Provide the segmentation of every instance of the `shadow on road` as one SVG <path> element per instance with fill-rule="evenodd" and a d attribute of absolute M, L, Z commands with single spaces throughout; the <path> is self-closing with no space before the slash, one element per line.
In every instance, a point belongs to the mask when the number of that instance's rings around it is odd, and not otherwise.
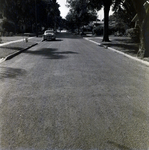
<path fill-rule="evenodd" d="M 68 57 L 65 55 L 72 54 L 78 54 L 78 53 L 70 51 L 63 51 L 59 52 L 58 49 L 50 48 L 43 48 L 41 49 L 40 49 L 36 51 L 31 51 L 29 50 L 23 53 L 26 53 L 34 55 L 42 55 L 46 57 L 48 58 L 46 59 L 64 59 Z"/>
<path fill-rule="evenodd" d="M 27 72 L 25 70 L 17 68 L 4 67 L 0 67 L 0 79 L 9 78 L 17 78 L 15 77 L 23 75 Z"/>
<path fill-rule="evenodd" d="M 110 141 L 106 142 L 122 150 L 130 150 L 132 149 L 126 146 L 122 145 L 121 145 L 117 143 L 112 141 Z"/>

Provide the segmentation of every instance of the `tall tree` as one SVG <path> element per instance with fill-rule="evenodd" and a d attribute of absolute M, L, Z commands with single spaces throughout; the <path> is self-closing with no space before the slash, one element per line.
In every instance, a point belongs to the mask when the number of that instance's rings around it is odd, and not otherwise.
<path fill-rule="evenodd" d="M 109 15 L 110 7 L 112 4 L 112 0 L 103 0 L 104 10 L 104 28 L 103 41 L 104 41 L 108 42 L 109 40 L 109 32 L 108 34 L 109 26 L 108 28 L 109 24 Z"/>
<path fill-rule="evenodd" d="M 1 6 L 0 6 L 3 13 L 6 18 L 11 21 L 15 24 L 15 29 L 17 29 L 17 26 L 19 22 L 21 19 L 20 15 L 24 14 L 23 13 L 21 9 L 21 5 L 22 5 L 21 1 L 17 0 L 19 1 L 7 0 L 0 0 Z"/>
<path fill-rule="evenodd" d="M 0 0 L 0 8 L 2 11 L 2 12 L 6 18 L 15 24 L 17 30 L 17 26 L 21 25 L 22 24 L 28 26 L 28 25 L 33 26 L 35 26 L 35 22 L 37 22 L 38 25 L 42 26 L 46 26 L 47 24 L 47 20 L 49 19 L 50 21 L 51 24 L 55 24 L 53 23 L 56 22 L 58 17 L 60 16 L 59 7 L 58 2 L 57 4 L 56 0 Z M 50 19 L 48 17 L 50 16 L 51 17 Z M 54 28 L 54 25 L 53 26 Z"/>
<path fill-rule="evenodd" d="M 142 0 L 140 1 L 136 0 L 132 0 L 132 4 L 133 3 L 136 10 L 139 23 L 141 35 L 140 33 L 140 44 L 139 55 L 141 55 L 141 57 L 145 57 L 143 56 L 148 57 L 149 55 L 149 41 L 148 43 L 149 35 L 149 2 L 146 0 Z"/>
<path fill-rule="evenodd" d="M 115 20 L 123 20 L 121 21 L 125 23 L 124 24 L 128 25 L 127 26 L 131 28 L 134 24 L 133 25 L 132 20 L 136 14 L 136 11 L 133 5 L 132 1 L 128 0 L 126 0 L 121 4 L 123 5 L 118 5 L 113 7 L 114 15 L 115 16 Z"/>
<path fill-rule="evenodd" d="M 89 20 L 90 22 L 92 18 L 96 18 L 95 19 L 97 18 L 97 14 L 95 10 L 91 9 L 93 10 L 89 9 L 88 0 L 67 0 L 68 6 L 69 8 L 70 6 L 70 10 L 66 18 L 66 20 L 67 18 L 70 23 L 70 21 L 77 25 L 78 30 L 79 32 L 79 28 L 83 25 L 89 23 Z"/>
<path fill-rule="evenodd" d="M 58 20 L 60 16 L 59 5 L 56 1 L 57 0 L 46 0 L 47 2 L 47 9 L 46 7 L 47 13 L 47 23 L 48 27 L 55 29 L 57 28 Z"/>
<path fill-rule="evenodd" d="M 76 24 L 76 20 L 73 12 L 70 11 L 72 10 L 70 10 L 67 15 L 66 18 L 67 23 L 67 27 L 73 32 L 75 31 L 73 30 L 77 27 Z"/>
<path fill-rule="evenodd" d="M 98 10 L 102 7 L 104 7 L 104 30 L 103 37 L 103 41 L 108 42 L 109 40 L 109 32 L 108 34 L 109 26 L 109 14 L 110 8 L 112 5 L 116 7 L 116 6 L 120 5 L 120 3 L 124 0 L 90 0 L 89 2 L 91 6 L 92 6 L 96 9 Z"/>

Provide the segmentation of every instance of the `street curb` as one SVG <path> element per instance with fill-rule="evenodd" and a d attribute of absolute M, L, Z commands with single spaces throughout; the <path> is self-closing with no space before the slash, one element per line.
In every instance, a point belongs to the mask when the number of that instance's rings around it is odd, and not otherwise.
<path fill-rule="evenodd" d="M 13 53 L 1 59 L 3 59 L 3 61 L 9 60 L 23 52 L 35 46 L 36 45 L 38 45 L 38 43 L 36 43 L 24 49 Z"/>
<path fill-rule="evenodd" d="M 140 62 L 145 65 L 149 67 L 149 62 L 142 59 L 140 59 L 137 57 L 132 56 L 123 52 L 113 48 L 107 46 L 101 43 L 96 42 L 88 38 L 84 38 L 84 39 L 93 43 L 104 48 L 112 51 L 125 56 L 126 57 L 134 60 Z"/>

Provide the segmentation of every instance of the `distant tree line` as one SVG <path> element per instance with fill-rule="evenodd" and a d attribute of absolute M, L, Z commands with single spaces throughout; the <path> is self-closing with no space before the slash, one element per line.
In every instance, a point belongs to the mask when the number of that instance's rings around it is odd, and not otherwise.
<path fill-rule="evenodd" d="M 97 19 L 97 12 L 93 9 L 91 9 L 91 7 L 86 0 L 67 0 L 68 6 L 70 8 L 69 12 L 66 17 L 67 22 L 69 27 L 71 27 L 72 32 L 76 27 L 78 31 L 79 32 L 80 27 L 87 24 L 91 21 L 93 21 Z"/>

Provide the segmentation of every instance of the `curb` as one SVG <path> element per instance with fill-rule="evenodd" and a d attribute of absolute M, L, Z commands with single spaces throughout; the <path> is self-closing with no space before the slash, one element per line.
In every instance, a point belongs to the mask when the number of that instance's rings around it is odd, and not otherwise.
<path fill-rule="evenodd" d="M 38 43 L 36 43 L 24 49 L 13 53 L 1 59 L 0 63 L 5 62 L 3 61 L 9 60 L 23 52 L 35 46 L 36 45 L 38 45 Z"/>
<path fill-rule="evenodd" d="M 140 59 L 137 57 L 132 56 L 128 54 L 118 50 L 107 46 L 101 43 L 96 42 L 88 38 L 84 38 L 84 39 L 93 43 L 104 48 L 112 51 L 122 55 L 133 60 L 140 62 L 145 65 L 149 67 L 149 62 L 142 59 Z"/>

